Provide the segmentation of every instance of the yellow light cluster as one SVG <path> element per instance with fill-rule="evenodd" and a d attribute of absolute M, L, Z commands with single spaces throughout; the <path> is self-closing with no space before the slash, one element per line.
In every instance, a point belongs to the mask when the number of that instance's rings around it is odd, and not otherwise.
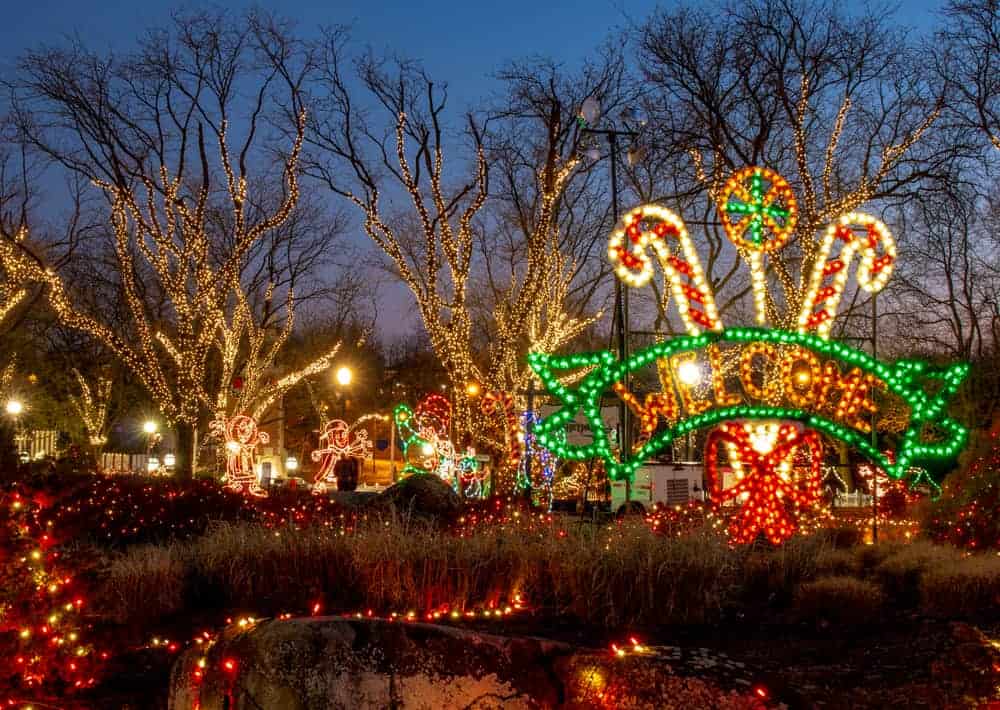
<path fill-rule="evenodd" d="M 79 396 L 71 395 L 71 402 L 88 436 L 90 444 L 96 448 L 106 443 L 105 429 L 107 421 L 107 415 L 112 385 L 111 380 L 101 377 L 97 377 L 96 386 L 92 388 L 90 384 L 75 367 L 73 372 L 80 388 Z"/>
<path fill-rule="evenodd" d="M 876 218 L 863 213 L 853 212 L 840 217 L 828 227 L 813 268 L 798 320 L 798 332 L 815 331 L 820 337 L 828 337 L 850 272 L 849 268 L 855 254 L 860 252 L 861 259 L 857 273 L 858 286 L 870 293 L 877 293 L 884 288 L 893 271 L 897 253 L 894 240 L 886 225 Z M 831 258 L 833 248 L 836 243 L 842 244 L 839 254 Z M 865 230 L 864 237 L 854 233 L 857 226 Z M 876 249 L 880 246 L 882 251 L 881 256 Z"/>
<path fill-rule="evenodd" d="M 610 236 L 608 246 L 608 257 L 618 277 L 629 286 L 637 288 L 646 285 L 653 276 L 653 263 L 646 250 L 651 246 L 664 275 L 664 295 L 669 291 L 674 297 L 686 330 L 695 336 L 705 329 L 717 331 L 722 329 L 713 293 L 705 278 L 698 254 L 681 218 L 671 210 L 650 204 L 635 208 L 624 215 Z M 675 237 L 679 243 L 681 257 L 673 254 L 668 243 L 668 237 Z"/>

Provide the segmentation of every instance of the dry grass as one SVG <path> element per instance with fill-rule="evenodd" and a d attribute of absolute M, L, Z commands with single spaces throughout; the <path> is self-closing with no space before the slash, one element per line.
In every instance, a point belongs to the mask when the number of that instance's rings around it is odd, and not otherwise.
<path fill-rule="evenodd" d="M 977 617 L 984 616 L 995 617 L 1000 609 L 1000 557 L 992 554 L 981 554 L 955 560 L 927 570 L 922 577 L 919 588 L 921 610 L 931 615 L 951 618 L 956 617 Z"/>
<path fill-rule="evenodd" d="M 816 558 L 815 569 L 817 577 L 840 576 L 860 577 L 864 568 L 864 563 L 857 549 L 835 549 L 822 551 Z"/>
<path fill-rule="evenodd" d="M 544 612 L 607 628 L 669 624 L 709 624 L 720 620 L 728 609 L 737 608 L 756 618 L 792 605 L 805 617 L 849 624 L 877 617 L 886 598 L 894 605 L 915 604 L 919 598 L 927 611 L 937 613 L 953 609 L 976 613 L 1000 595 L 1000 558 L 963 558 L 959 551 L 927 544 L 837 549 L 828 534 L 796 539 L 777 549 L 764 546 L 733 548 L 713 532 L 698 532 L 677 538 L 654 534 L 639 520 L 604 526 L 569 523 L 565 530 L 533 520 L 488 524 L 460 535 L 405 517 L 391 515 L 345 530 L 322 527 L 269 529 L 255 524 L 217 523 L 199 538 L 163 546 L 137 547 L 117 555 L 105 569 L 102 593 L 117 621 L 138 626 L 194 612 L 300 613 L 319 601 L 326 612 L 349 612 L 370 609 L 378 613 L 470 608 L 509 603 L 519 595 Z"/>
<path fill-rule="evenodd" d="M 107 600 L 113 621 L 138 625 L 178 612 L 183 606 L 183 583 L 185 571 L 185 561 L 178 546 L 143 545 L 133 548 L 129 554 L 115 556 L 104 573 L 111 584 L 106 585 Z"/>
<path fill-rule="evenodd" d="M 943 566 L 961 559 L 961 552 L 952 547 L 936 545 L 926 541 L 919 541 L 909 545 L 898 547 L 888 555 L 875 567 L 874 572 L 882 584 L 887 594 L 900 604 L 907 605 L 915 605 L 919 598 L 919 587 L 923 576 L 929 570 Z"/>
<path fill-rule="evenodd" d="M 702 623 L 718 618 L 738 576 L 740 554 L 712 535 L 672 539 L 653 534 L 640 522 L 603 527 L 577 526 L 560 535 L 550 527 L 495 525 L 461 537 L 407 519 L 392 517 L 343 533 L 320 528 L 275 531 L 252 525 L 218 524 L 200 539 L 159 548 L 135 548 L 119 555 L 106 569 L 106 597 L 113 599 L 120 619 L 144 619 L 176 613 L 185 602 L 202 609 L 244 609 L 270 613 L 307 609 L 320 600 L 326 610 L 349 611 L 369 608 L 382 612 L 499 604 L 523 595 L 531 604 L 602 626 L 618 626 L 634 623 Z"/>
<path fill-rule="evenodd" d="M 795 595 L 795 609 L 800 619 L 817 622 L 824 621 L 840 626 L 850 626 L 857 627 L 869 625 L 879 620 L 885 599 L 882 589 L 876 583 L 847 576 L 832 576 L 805 583 L 800 586 Z"/>

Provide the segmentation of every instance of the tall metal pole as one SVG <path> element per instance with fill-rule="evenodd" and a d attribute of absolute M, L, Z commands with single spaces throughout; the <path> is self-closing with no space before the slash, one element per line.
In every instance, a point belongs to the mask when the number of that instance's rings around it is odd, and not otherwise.
<path fill-rule="evenodd" d="M 621 279 L 616 279 L 616 301 L 618 332 L 617 333 L 619 362 L 626 363 L 628 358 L 629 299 L 628 289 L 624 288 Z M 617 138 L 618 132 L 609 130 L 607 134 L 609 140 L 611 156 L 611 166 L 610 173 L 612 193 L 612 209 L 613 223 L 617 224 L 619 217 L 618 184 L 617 173 L 618 149 Z M 623 460 L 631 451 L 631 429 L 629 419 L 630 411 L 623 400 L 619 399 L 620 444 L 621 456 Z M 626 368 L 625 375 L 625 383 L 627 389 L 629 382 L 629 374 Z"/>
<path fill-rule="evenodd" d="M 878 497 L 877 468 L 873 469 L 872 490 L 872 513 L 873 517 L 872 528 L 872 538 L 873 544 L 877 544 L 878 540 Z M 871 333 L 872 343 L 872 355 L 873 359 L 877 359 L 877 297 L 875 293 L 872 294 L 872 329 Z M 876 424 L 877 418 L 874 412 L 872 416 L 871 435 L 871 441 L 873 449 L 877 449 L 878 442 Z M 871 390 L 871 397 L 875 396 L 874 390 Z"/>
<path fill-rule="evenodd" d="M 390 459 L 391 477 L 392 483 L 397 483 L 397 477 L 395 463 L 395 429 L 396 431 L 395 419 L 390 414 Z"/>

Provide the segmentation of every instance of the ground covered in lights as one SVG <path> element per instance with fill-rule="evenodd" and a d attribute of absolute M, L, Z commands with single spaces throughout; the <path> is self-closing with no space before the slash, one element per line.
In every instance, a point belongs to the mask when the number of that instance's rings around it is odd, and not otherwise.
<path fill-rule="evenodd" d="M 506 500 L 472 504 L 446 515 L 422 517 L 389 510 L 341 505 L 327 498 L 290 492 L 246 501 L 206 480 L 187 483 L 87 476 L 36 479 L 5 486 L 0 503 L 0 702 L 8 707 L 165 707 L 170 664 L 188 646 L 209 646 L 224 627 L 266 617 L 340 614 L 460 625 L 501 634 L 541 636 L 605 649 L 613 656 L 653 646 L 680 675 L 708 679 L 717 687 L 759 697 L 761 706 L 824 707 L 973 707 L 1000 699 L 1000 620 L 993 615 L 1000 589 L 1000 557 L 922 541 L 913 522 L 883 520 L 883 543 L 864 545 L 862 516 L 825 516 L 785 547 L 728 545 L 724 521 L 695 506 L 664 510 L 643 518 L 599 523 L 540 512 Z"/>

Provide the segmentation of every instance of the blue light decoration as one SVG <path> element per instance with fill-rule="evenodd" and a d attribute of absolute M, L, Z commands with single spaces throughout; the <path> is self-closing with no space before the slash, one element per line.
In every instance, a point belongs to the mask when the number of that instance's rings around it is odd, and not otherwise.
<path fill-rule="evenodd" d="M 552 500 L 552 487 L 554 475 L 559 462 L 558 458 L 546 447 L 539 445 L 535 430 L 544 420 L 537 412 L 527 410 L 522 413 L 520 418 L 521 430 L 524 434 L 524 453 L 520 459 L 517 476 L 517 489 L 533 491 L 536 504 L 544 506 L 547 510 L 551 510 Z M 534 471 L 528 471 L 528 461 L 532 462 L 532 468 L 539 471 L 538 486 L 534 480 Z"/>

